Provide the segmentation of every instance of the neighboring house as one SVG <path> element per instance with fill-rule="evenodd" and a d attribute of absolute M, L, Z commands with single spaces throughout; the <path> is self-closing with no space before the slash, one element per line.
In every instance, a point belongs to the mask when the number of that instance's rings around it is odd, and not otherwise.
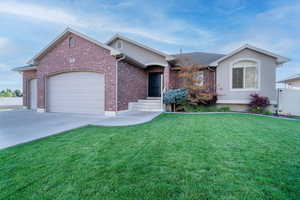
<path fill-rule="evenodd" d="M 163 107 L 160 100 L 162 91 L 182 87 L 182 82 L 178 76 L 181 64 L 193 63 L 202 66 L 199 72 L 199 77 L 203 79 L 203 83 L 207 90 L 218 94 L 217 104 L 230 106 L 235 110 L 245 110 L 251 93 L 255 92 L 268 97 L 272 104 L 276 104 L 275 74 L 276 68 L 289 60 L 289 59 L 249 45 L 244 46 L 226 55 L 199 52 L 170 55 L 148 47 L 120 35 L 116 35 L 105 44 L 101 43 L 71 29 L 67 29 L 29 61 L 27 66 L 14 69 L 16 71 L 22 72 L 23 76 L 24 106 L 31 109 L 35 109 L 39 112 L 101 113 L 105 112 L 108 115 L 115 115 L 118 111 L 129 110 L 160 111 Z"/>
<path fill-rule="evenodd" d="M 277 83 L 283 83 L 285 86 L 285 88 L 290 89 L 300 89 L 300 74 L 296 74 L 296 75 L 291 76 L 286 79 L 280 81 Z"/>

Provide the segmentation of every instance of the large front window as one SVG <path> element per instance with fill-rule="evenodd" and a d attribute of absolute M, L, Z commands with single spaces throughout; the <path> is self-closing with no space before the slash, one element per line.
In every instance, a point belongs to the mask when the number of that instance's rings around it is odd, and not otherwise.
<path fill-rule="evenodd" d="M 258 89 L 258 66 L 256 62 L 252 61 L 241 61 L 234 64 L 233 63 L 232 72 L 232 89 Z"/>

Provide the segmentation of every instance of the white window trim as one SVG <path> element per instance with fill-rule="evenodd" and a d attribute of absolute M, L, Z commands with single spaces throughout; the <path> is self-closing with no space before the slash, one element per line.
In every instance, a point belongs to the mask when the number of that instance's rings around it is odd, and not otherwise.
<path fill-rule="evenodd" d="M 230 70 L 229 74 L 230 78 L 229 80 L 230 84 L 230 91 L 260 91 L 261 85 L 260 86 L 261 80 L 261 62 L 259 60 L 251 58 L 240 58 L 235 60 L 230 63 Z M 232 71 L 234 67 L 234 64 L 238 63 L 236 62 L 240 62 L 243 61 L 252 61 L 257 63 L 257 68 L 258 88 L 233 88 L 232 85 Z M 243 79 L 245 86 L 245 77 Z M 245 73 L 243 73 L 244 77 L 245 75 Z"/>

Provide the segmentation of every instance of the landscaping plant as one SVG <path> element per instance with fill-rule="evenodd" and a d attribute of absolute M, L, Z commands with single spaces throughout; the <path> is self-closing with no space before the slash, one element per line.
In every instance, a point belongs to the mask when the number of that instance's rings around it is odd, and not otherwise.
<path fill-rule="evenodd" d="M 164 93 L 163 99 L 165 104 L 170 105 L 171 105 L 171 109 L 174 113 L 176 110 L 176 105 L 181 105 L 186 103 L 187 97 L 187 93 L 188 95 L 187 89 L 181 88 L 182 89 L 178 89 L 168 90 L 168 91 Z"/>
<path fill-rule="evenodd" d="M 250 95 L 251 99 L 249 105 L 250 108 L 249 111 L 255 113 L 261 113 L 265 112 L 266 107 L 270 105 L 270 102 L 268 97 L 260 96 L 259 94 L 255 93 Z"/>
<path fill-rule="evenodd" d="M 189 104 L 196 105 L 211 105 L 215 104 L 216 100 L 216 94 L 209 91 L 207 87 L 208 87 L 206 83 L 205 85 L 203 79 L 202 81 L 198 75 L 202 66 L 200 65 L 192 64 L 190 65 L 185 65 L 180 68 L 180 70 L 179 77 L 182 78 L 183 83 L 183 87 L 187 89 L 188 91 L 188 95 L 187 99 Z"/>

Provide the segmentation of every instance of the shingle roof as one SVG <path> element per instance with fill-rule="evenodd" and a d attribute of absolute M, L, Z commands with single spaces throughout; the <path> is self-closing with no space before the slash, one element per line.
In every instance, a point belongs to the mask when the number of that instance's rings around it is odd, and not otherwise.
<path fill-rule="evenodd" d="M 179 64 L 184 65 L 197 64 L 204 65 L 208 65 L 214 61 L 220 59 L 220 58 L 226 56 L 223 54 L 208 53 L 202 52 L 191 52 L 193 53 L 189 53 L 175 54 L 173 55 Z"/>

